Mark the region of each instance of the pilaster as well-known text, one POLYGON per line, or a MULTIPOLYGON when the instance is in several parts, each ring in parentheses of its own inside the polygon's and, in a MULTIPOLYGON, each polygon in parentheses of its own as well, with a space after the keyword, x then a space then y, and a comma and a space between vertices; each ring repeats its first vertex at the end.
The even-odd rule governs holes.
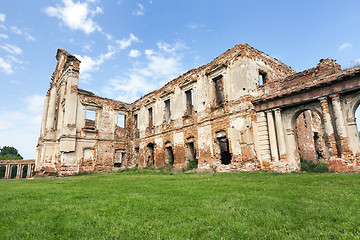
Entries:
POLYGON ((281 111, 278 107, 274 112, 275 116, 275 120, 277 137, 279 149, 280 159, 282 161, 286 161, 286 145, 284 131, 282 119, 281 115, 281 111))

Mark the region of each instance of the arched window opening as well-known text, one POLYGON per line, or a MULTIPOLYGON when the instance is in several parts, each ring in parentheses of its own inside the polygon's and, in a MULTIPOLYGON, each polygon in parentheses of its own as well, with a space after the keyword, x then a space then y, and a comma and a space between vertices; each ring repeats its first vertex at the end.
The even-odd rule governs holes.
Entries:
POLYGON ((316 163, 321 162, 325 162, 327 158, 326 147, 324 136, 324 131, 323 126, 320 115, 315 111, 310 110, 306 110, 297 116, 295 128, 297 144, 300 161, 310 161, 316 163))

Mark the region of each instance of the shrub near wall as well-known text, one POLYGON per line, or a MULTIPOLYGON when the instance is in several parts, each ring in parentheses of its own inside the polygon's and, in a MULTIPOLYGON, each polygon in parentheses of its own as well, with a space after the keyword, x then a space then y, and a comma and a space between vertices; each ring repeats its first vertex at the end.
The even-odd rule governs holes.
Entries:
POLYGON ((329 172, 328 164, 323 162, 313 163, 315 162, 305 160, 301 160, 300 162, 301 170, 302 171, 308 172, 321 173, 329 172))

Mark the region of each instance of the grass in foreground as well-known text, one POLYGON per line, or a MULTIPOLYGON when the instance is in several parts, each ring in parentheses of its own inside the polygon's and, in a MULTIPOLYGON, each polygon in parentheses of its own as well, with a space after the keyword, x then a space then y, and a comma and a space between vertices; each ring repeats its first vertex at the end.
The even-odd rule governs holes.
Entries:
POLYGON ((189 238, 202 239, 306 239, 310 238, 331 239, 360 239, 360 207, 359 174, 279 174, 268 172, 221 174, 187 174, 149 173, 125 171, 115 173, 93 174, 62 178, 48 178, 29 180, 0 180, 0 238, 5 239, 17 238, 36 239, 72 238, 77 239, 85 238, 104 239, 114 238, 127 239, 185 239, 189 238))

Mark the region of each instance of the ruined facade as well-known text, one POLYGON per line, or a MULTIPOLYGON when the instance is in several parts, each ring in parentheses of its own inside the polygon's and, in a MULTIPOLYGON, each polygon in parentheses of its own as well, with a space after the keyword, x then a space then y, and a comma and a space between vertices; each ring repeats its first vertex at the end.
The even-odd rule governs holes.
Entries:
POLYGON ((244 43, 231 48, 208 64, 192 70, 169 82, 161 88, 150 93, 130 104, 100 97, 78 88, 79 69, 80 61, 62 49, 57 52, 57 65, 45 100, 39 141, 37 147, 36 171, 41 174, 57 172, 62 175, 74 174, 78 172, 109 171, 121 168, 171 165, 178 170, 186 166, 190 160, 196 159, 199 169, 215 169, 219 171, 249 171, 265 169, 286 172, 299 171, 300 158, 311 161, 323 161, 328 163, 330 168, 336 171, 348 171, 359 170, 360 160, 360 143, 355 118, 355 112, 360 102, 360 67, 343 70, 334 60, 324 59, 314 68, 298 73, 279 61, 244 43))

